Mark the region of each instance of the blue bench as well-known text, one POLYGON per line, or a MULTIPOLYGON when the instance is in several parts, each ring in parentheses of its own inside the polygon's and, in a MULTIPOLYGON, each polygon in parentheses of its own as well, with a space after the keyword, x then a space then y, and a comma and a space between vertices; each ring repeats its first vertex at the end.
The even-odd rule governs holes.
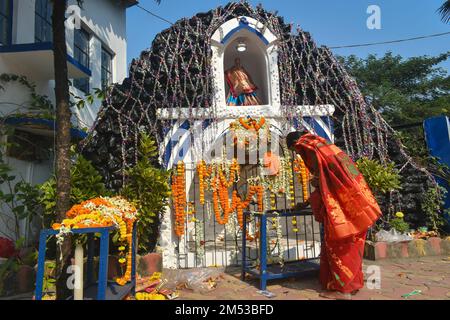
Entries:
MULTIPOLYGON (((244 282, 246 273, 248 273, 260 279, 260 290, 266 290, 268 280, 287 278, 318 274, 319 269, 319 265, 317 261, 318 257, 315 257, 296 261, 286 262, 284 266, 277 264, 267 264, 267 218, 277 217, 313 216, 311 209, 304 209, 302 210, 284 210, 280 211, 272 210, 264 212, 264 214, 258 214, 245 211, 243 219, 242 246, 242 269, 241 278, 244 282), (251 216, 260 220, 259 231, 260 236, 259 255, 260 263, 259 268, 250 266, 247 260, 246 249, 247 220, 251 216)), ((322 239, 322 227, 321 230, 321 237, 322 239)))
MULTIPOLYGON (((115 230, 114 226, 108 227, 84 228, 71 230, 73 234, 87 234, 87 267, 83 293, 84 300, 120 300, 130 293, 134 293, 135 285, 136 257, 136 224, 134 224, 132 234, 132 270, 131 281, 123 286, 118 285, 115 281, 108 281, 108 267, 109 245, 109 238, 111 231, 115 230), (94 236, 98 232, 100 235, 99 269, 98 272, 98 281, 94 282, 94 236)), ((35 300, 42 300, 45 265, 46 247, 47 238, 58 234, 59 230, 48 229, 44 229, 40 231, 38 262, 38 267, 36 281, 35 300)))

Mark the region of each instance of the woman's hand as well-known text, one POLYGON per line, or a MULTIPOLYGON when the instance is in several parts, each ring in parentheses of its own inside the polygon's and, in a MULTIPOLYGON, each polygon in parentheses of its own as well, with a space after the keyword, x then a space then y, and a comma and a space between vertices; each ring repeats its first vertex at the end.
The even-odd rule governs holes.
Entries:
POLYGON ((306 209, 310 204, 308 199, 306 202, 300 203, 300 202, 295 205, 294 210, 301 210, 306 209))
POLYGON ((319 178, 315 176, 312 176, 312 178, 310 182, 311 184, 314 188, 318 188, 319 186, 319 178))

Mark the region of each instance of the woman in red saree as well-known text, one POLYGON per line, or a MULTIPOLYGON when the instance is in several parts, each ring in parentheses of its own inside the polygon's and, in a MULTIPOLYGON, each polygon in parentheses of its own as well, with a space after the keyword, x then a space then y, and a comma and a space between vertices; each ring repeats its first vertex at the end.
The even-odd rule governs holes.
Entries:
POLYGON ((364 286, 362 263, 366 234, 368 229, 381 216, 381 210, 366 182, 354 163, 347 154, 323 138, 304 131, 290 133, 286 138, 289 149, 300 154, 310 172, 315 176, 313 183, 315 189, 310 196, 309 201, 316 220, 322 224, 324 229, 324 238, 322 242, 320 268, 320 281, 324 289, 330 292, 321 295, 329 298, 348 299, 364 286))

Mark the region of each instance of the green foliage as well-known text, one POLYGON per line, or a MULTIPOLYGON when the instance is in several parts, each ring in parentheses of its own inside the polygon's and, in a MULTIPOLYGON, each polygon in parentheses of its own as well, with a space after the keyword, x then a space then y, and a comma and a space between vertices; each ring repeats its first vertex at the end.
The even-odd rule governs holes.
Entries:
POLYGON ((428 167, 430 172, 435 176, 440 178, 444 180, 450 185, 450 167, 446 164, 444 162, 440 162, 440 159, 436 157, 429 156, 428 159, 428 167))
POLYGON ((405 233, 409 231, 410 229, 410 227, 408 223, 403 220, 405 219, 397 217, 395 218, 390 220, 389 223, 390 227, 395 229, 396 230, 400 233, 405 233))
POLYGON ((38 189, 17 176, 12 174, 12 169, 4 162, 2 154, 0 154, 0 216, 2 217, 2 221, 10 221, 10 223, 5 223, 5 226, 9 234, 5 234, 6 237, 13 237, 15 241, 19 240, 21 232, 21 221, 25 220, 28 224, 32 222, 34 217, 39 216, 39 205, 37 201, 38 193, 38 189))
POLYGON ((439 8, 438 11, 441 16, 441 20, 445 23, 449 23, 450 21, 450 0, 446 0, 439 8))
POLYGON ((400 175, 394 167, 394 163, 390 163, 384 166, 377 160, 373 160, 366 158, 362 158, 357 161, 357 166, 360 171, 373 192, 377 194, 385 194, 391 191, 400 189, 400 175))
MULTIPOLYGON (((366 99, 378 110, 391 126, 419 123, 432 116, 445 115, 450 116, 450 77, 445 69, 437 66, 450 57, 450 52, 433 57, 423 56, 404 59, 400 56, 389 53, 379 59, 376 55, 370 55, 365 59, 361 59, 353 55, 339 58, 349 72, 357 81, 366 99)), ((403 143, 408 150, 410 155, 420 162, 425 163, 427 154, 421 126, 404 130, 400 135, 403 143)))
POLYGON ((410 156, 414 159, 416 163, 422 165, 420 166, 427 167, 429 164, 429 153, 426 142, 425 137, 423 126, 419 126, 417 127, 403 129, 400 131, 395 132, 395 136, 400 140, 402 144, 405 148, 410 156))
POLYGON ((434 231, 438 231, 446 224, 445 215, 449 213, 442 209, 445 202, 445 197, 447 190, 439 186, 429 188, 423 197, 422 205, 422 209, 426 216, 426 223, 428 228, 434 231))
MULTIPOLYGON (((75 160, 71 167, 71 205, 77 204, 84 201, 97 197, 110 195, 110 192, 105 187, 102 176, 98 172, 93 166, 90 161, 86 160, 83 156, 77 155, 75 160)), ((38 201, 44 206, 44 212, 46 216, 46 220, 45 225, 48 227, 53 223, 56 217, 55 206, 56 208, 56 181, 55 177, 53 177, 40 186, 41 194, 38 201)))
POLYGON ((128 170, 126 174, 128 180, 120 193, 135 205, 139 213, 139 220, 137 230, 139 242, 139 252, 143 253, 147 253, 153 249, 155 245, 158 231, 159 221, 159 215, 163 212, 164 208, 168 203, 168 198, 170 190, 168 183, 169 172, 158 168, 154 164, 154 160, 157 155, 157 148, 156 144, 152 138, 146 134, 141 134, 140 141, 139 152, 140 158, 136 165, 128 170))
POLYGON ((56 280, 53 275, 56 267, 56 265, 55 261, 46 261, 45 266, 44 278, 43 285, 43 292, 55 291, 56 289, 56 280))
MULTIPOLYGON (((28 117, 44 119, 55 120, 55 108, 48 96, 44 95, 38 94, 36 90, 36 85, 28 80, 26 76, 4 73, 0 75, 0 92, 5 90, 5 85, 9 83, 17 83, 27 88, 30 93, 29 100, 23 102, 19 104, 8 102, 3 102, 3 104, 7 104, 16 105, 18 108, 13 113, 7 116, 24 117, 28 117)), ((88 105, 92 105, 95 99, 103 100, 106 95, 106 91, 98 88, 94 88, 93 93, 89 93, 82 97, 76 95, 72 92, 68 92, 72 98, 69 102, 71 107, 78 107, 76 108, 81 109, 88 105)))
POLYGON ((14 294, 14 292, 7 292, 7 283, 11 283, 21 266, 25 265, 27 266, 34 267, 37 261, 38 251, 34 248, 27 248, 30 250, 21 250, 26 248, 25 238, 21 237, 15 242, 15 249, 17 253, 0 265, 0 296, 7 294, 14 294))
POLYGON ((91 105, 94 103, 95 99, 103 100, 104 99, 106 95, 106 91, 98 88, 94 88, 94 93, 90 93, 86 94, 84 98, 79 96, 77 96, 71 93, 71 94, 75 101, 74 104, 78 109, 83 109, 86 105, 87 104, 91 105))
POLYGON ((18 83, 25 87, 29 89, 30 93, 30 100, 25 102, 17 107, 23 108, 26 104, 27 113, 20 114, 20 111, 14 115, 19 116, 21 115, 26 116, 32 116, 38 113, 41 118, 50 119, 54 119, 54 108, 52 103, 48 96, 38 94, 36 91, 36 85, 28 80, 26 76, 11 74, 4 73, 0 75, 0 83, 4 84, 0 86, 0 90, 5 90, 3 85, 9 83, 18 83))
POLYGON ((7 295, 8 295, 8 291, 6 287, 7 287, 8 279, 10 277, 18 272, 20 266, 15 258, 10 258, 5 262, 0 265, 0 296, 7 295))

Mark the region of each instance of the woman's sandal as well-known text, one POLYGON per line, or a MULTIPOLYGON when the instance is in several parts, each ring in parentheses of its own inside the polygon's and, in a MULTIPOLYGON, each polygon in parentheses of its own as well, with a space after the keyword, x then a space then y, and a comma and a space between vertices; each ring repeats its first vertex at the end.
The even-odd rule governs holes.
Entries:
POLYGON ((352 295, 349 293, 343 293, 336 291, 327 291, 329 292, 324 292, 319 295, 321 297, 330 299, 341 300, 352 300, 352 295))

